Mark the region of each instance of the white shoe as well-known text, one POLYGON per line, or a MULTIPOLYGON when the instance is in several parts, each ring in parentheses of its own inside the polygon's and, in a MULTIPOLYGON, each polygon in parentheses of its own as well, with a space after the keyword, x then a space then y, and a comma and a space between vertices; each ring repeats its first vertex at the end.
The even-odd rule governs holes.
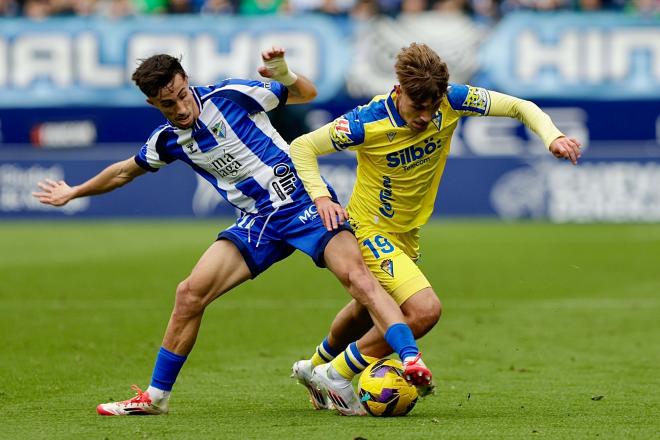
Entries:
POLYGON ((139 387, 133 384, 131 388, 138 394, 134 398, 123 401, 100 404, 97 407, 97 413, 100 415, 114 416, 127 415, 154 415, 167 414, 168 410, 168 402, 166 399, 164 404, 156 405, 147 392, 143 392, 139 387))
POLYGON ((334 408, 342 414, 347 416, 366 415, 366 412, 361 403, 352 385, 351 381, 342 377, 338 378, 329 376, 329 371, 331 368, 331 364, 324 364, 314 368, 310 383, 318 390, 333 404, 334 408))
POLYGON ((327 409, 332 409, 332 405, 325 396, 324 394, 319 391, 316 387, 311 384, 311 380, 314 367, 311 360, 301 360, 294 363, 292 367, 292 377, 297 379, 298 383, 306 387, 309 393, 310 401, 314 408, 318 410, 327 409))

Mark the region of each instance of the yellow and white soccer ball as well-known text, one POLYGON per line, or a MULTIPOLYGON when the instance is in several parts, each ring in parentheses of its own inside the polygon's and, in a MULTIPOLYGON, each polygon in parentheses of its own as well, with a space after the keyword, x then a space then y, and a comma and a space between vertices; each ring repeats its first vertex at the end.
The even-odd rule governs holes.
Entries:
POLYGON ((365 369, 359 379, 358 388, 360 401, 370 415, 379 417, 400 416, 408 414, 414 407, 418 399, 418 394, 416 388, 404 379, 404 372, 402 364, 399 360, 384 358, 373 363, 365 369))

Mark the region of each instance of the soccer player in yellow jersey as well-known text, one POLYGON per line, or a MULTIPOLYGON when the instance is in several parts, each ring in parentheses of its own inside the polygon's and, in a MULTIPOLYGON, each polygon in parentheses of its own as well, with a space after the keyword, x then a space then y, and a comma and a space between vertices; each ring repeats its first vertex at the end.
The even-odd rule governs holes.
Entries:
MULTIPOLYGON (((426 335, 440 318, 441 304, 427 279, 416 264, 419 254, 419 230, 431 216, 440 181, 450 149, 451 138, 461 116, 506 116, 518 119, 537 134, 552 154, 576 164, 580 154, 580 142, 566 136, 555 127, 548 115, 531 102, 481 88, 458 84, 448 84, 449 75, 446 65, 435 52, 426 45, 414 43, 398 52, 395 67, 398 83, 389 93, 375 97, 369 104, 358 107, 315 131, 300 137, 291 144, 291 156, 301 179, 328 230, 336 229, 349 218, 368 266, 386 290, 400 306, 416 338, 426 335), (316 157, 345 149, 357 152, 357 180, 346 210, 332 201, 326 185, 320 176, 316 157)), ((293 367, 294 376, 308 388, 313 404, 318 407, 318 391, 330 398, 336 409, 345 414, 343 402, 357 402, 350 380, 370 363, 391 353, 391 349, 371 324, 365 308, 352 300, 336 317, 326 338, 318 347, 311 359, 296 362, 293 367)))

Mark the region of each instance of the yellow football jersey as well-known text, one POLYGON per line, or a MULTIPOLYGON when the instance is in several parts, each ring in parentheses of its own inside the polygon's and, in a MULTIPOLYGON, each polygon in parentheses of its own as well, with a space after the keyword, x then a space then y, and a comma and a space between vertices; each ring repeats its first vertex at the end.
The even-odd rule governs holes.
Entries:
POLYGON ((547 146, 562 133, 554 127, 548 116, 531 102, 473 86, 452 84, 425 132, 416 132, 409 128, 396 110, 396 91, 392 91, 387 95, 376 96, 368 105, 358 107, 327 125, 294 141, 291 146, 291 155, 299 175, 312 199, 329 194, 318 174, 318 166, 309 162, 309 154, 315 155, 347 149, 357 152, 357 180, 347 208, 351 216, 363 224, 372 224, 385 231, 406 232, 425 224, 432 213, 440 181, 450 149, 451 139, 460 117, 489 115, 517 117, 539 135, 547 146))

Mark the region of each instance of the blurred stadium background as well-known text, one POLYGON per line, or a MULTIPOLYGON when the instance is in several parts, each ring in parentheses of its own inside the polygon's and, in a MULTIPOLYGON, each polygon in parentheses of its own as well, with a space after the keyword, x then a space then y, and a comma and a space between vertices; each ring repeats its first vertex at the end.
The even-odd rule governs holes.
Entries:
MULTIPOLYGON (((291 106, 270 116, 288 141, 378 94, 388 92, 395 81, 392 71, 394 53, 412 41, 424 41, 436 49, 449 63, 452 81, 487 87, 536 101, 566 133, 582 140, 586 150, 579 168, 554 160, 520 123, 504 118, 465 118, 454 138, 451 155, 436 207, 436 215, 548 219, 555 222, 657 222, 660 218, 660 1, 651 0, 168 0, 0 0, 0 218, 109 217, 210 217, 232 215, 231 208, 180 163, 167 168, 155 178, 143 179, 109 196, 78 200, 61 210, 40 205, 30 195, 39 180, 48 178, 78 183, 111 162, 133 155, 163 118, 147 104, 129 79, 138 59, 159 51, 181 56, 194 84, 212 83, 227 77, 255 77, 261 49, 274 44, 287 48, 290 66, 316 81, 321 95, 312 106, 291 106)), ((347 152, 323 160, 323 171, 345 201, 353 185, 352 156, 347 152)))

